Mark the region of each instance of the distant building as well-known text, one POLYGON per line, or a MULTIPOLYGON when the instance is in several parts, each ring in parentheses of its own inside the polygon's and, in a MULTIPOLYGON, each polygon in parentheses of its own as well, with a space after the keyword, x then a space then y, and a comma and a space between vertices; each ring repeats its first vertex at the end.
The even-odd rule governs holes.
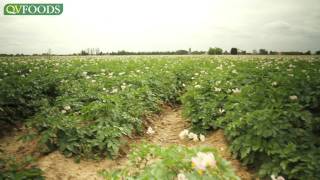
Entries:
POLYGON ((257 53, 258 55, 257 51, 258 50, 254 50, 253 49, 252 54, 256 55, 257 53))

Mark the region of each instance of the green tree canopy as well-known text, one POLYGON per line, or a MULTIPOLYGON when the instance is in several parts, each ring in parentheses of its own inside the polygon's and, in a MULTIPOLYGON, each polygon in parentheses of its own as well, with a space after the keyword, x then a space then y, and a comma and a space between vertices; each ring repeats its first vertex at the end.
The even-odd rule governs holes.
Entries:
POLYGON ((217 47, 213 48, 210 47, 208 51, 208 54, 211 55, 220 55, 224 52, 223 51, 222 49, 217 47))

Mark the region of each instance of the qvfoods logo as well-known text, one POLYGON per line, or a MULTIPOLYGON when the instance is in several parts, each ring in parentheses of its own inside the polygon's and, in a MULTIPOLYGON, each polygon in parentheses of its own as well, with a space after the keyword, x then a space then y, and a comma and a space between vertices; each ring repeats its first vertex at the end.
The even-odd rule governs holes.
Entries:
POLYGON ((4 8, 4 15, 60 15, 63 11, 63 4, 6 4, 4 8))

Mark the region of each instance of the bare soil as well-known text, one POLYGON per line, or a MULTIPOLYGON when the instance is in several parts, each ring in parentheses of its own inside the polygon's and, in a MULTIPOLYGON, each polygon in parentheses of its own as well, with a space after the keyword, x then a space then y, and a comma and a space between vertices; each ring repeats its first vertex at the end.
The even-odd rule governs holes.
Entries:
MULTIPOLYGON (((229 161, 235 170, 237 175, 242 179, 247 180, 254 179, 253 173, 251 172, 237 160, 233 158, 228 148, 228 144, 225 138, 222 130, 218 130, 206 136, 206 140, 203 142, 196 142, 185 140, 181 140, 178 135, 183 130, 189 128, 189 123, 181 117, 181 110, 165 107, 163 113, 159 116, 148 119, 148 125, 152 127, 155 131, 155 134, 151 135, 147 135, 143 138, 152 143, 166 146, 174 144, 188 146, 188 147, 199 146, 207 146, 214 147, 218 150, 222 157, 229 161)), ((43 170, 46 179, 51 180, 98 180, 103 179, 96 173, 99 171, 105 169, 111 169, 121 167, 128 159, 124 156, 115 160, 105 159, 100 161, 88 160, 81 160, 80 163, 76 163, 73 158, 67 158, 57 151, 45 156, 40 157, 37 162, 37 166, 43 170)), ((10 135, 0 139, 0 147, 5 153, 21 158, 27 155, 35 155, 36 143, 34 142, 23 143, 17 138, 25 132, 12 132, 10 135)), ((139 143, 141 139, 133 139, 130 143, 139 143)))
POLYGON ((164 146, 174 144, 180 145, 184 145, 189 147, 200 146, 207 146, 216 148, 219 152, 222 157, 230 162, 236 173, 241 179, 246 180, 254 179, 253 171, 252 173, 236 159, 233 158, 228 148, 228 144, 226 139, 222 130, 218 130, 206 136, 205 142, 195 142, 188 140, 181 140, 178 135, 183 129, 188 129, 190 125, 186 120, 182 118, 180 109, 176 109, 166 108, 166 109, 160 118, 153 120, 152 127, 156 133, 149 137, 149 139, 152 143, 159 144, 164 146))
POLYGON ((19 138, 28 132, 24 131, 26 130, 13 130, 5 136, 1 138, 0 139, 0 148, 4 153, 5 155, 16 158, 17 161, 23 160, 26 156, 30 155, 35 156, 39 156, 39 154, 37 151, 37 141, 36 139, 32 141, 24 142, 20 141, 19 138))
POLYGON ((38 160, 38 165, 45 173, 46 179, 51 180, 99 180, 103 178, 97 174, 98 171, 112 167, 117 166, 117 162, 113 160, 105 159, 99 162, 95 161, 81 160, 80 163, 76 163, 73 158, 67 158, 61 154, 57 151, 56 151, 38 160))

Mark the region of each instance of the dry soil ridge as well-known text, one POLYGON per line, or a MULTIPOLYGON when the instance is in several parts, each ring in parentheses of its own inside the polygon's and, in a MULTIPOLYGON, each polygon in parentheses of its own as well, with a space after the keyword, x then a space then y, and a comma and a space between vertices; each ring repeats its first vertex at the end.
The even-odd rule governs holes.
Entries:
MULTIPOLYGON (((180 109, 173 109, 166 106, 160 116, 149 119, 149 125, 155 130, 155 134, 151 135, 147 135, 141 139, 147 139, 149 142, 165 146, 174 144, 187 146, 189 147, 205 145, 206 146, 215 147, 223 157, 229 161, 235 170, 237 175, 243 179, 253 179, 252 173, 245 167, 240 164, 240 162, 232 157, 228 149, 228 145, 222 130, 216 131, 206 136, 205 142, 196 142, 185 140, 181 140, 178 135, 181 131, 188 128, 189 126, 188 122, 182 118, 180 109)), ((83 160, 79 163, 75 163, 74 159, 65 157, 57 151, 40 158, 36 164, 44 171, 44 174, 48 180, 98 180, 103 179, 96 172, 105 169, 116 168, 127 162, 127 158, 125 156, 115 160, 105 159, 99 162, 91 160, 83 160)), ((16 156, 23 156, 29 152, 33 152, 32 144, 26 144, 17 141, 18 135, 22 133, 16 132, 0 140, 0 147, 9 154, 16 156)), ((133 143, 139 143, 140 139, 135 139, 133 143)))

